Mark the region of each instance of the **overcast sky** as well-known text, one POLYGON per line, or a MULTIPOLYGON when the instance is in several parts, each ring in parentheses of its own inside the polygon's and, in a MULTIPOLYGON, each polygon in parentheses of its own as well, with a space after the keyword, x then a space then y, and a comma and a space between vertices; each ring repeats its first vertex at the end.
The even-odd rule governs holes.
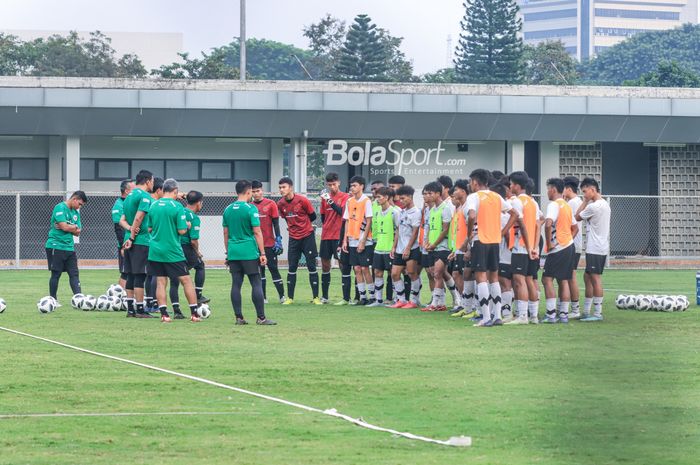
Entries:
MULTIPOLYGON (((196 52, 227 43, 239 33, 239 0, 0 0, 0 29, 97 30, 110 31, 163 32, 183 32, 186 51, 196 52)), ((403 50, 408 58, 413 60, 416 73, 430 72, 445 67, 447 60, 447 37, 451 34, 453 47, 457 44, 460 19, 463 13, 462 0, 247 0, 248 37, 265 38, 304 47, 308 44, 301 34, 302 27, 316 21, 328 12, 350 23, 356 14, 368 13, 379 26, 389 30, 393 35, 404 37, 403 50)))

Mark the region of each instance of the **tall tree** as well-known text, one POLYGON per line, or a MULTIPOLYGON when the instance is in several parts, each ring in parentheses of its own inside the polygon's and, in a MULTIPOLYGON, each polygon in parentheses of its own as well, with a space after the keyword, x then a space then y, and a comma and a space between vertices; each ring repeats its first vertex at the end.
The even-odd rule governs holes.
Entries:
POLYGON ((356 17, 347 34, 346 40, 340 50, 339 59, 335 67, 338 79, 353 81, 388 81, 386 74, 388 67, 386 50, 376 26, 368 15, 362 14, 356 17))
POLYGON ((460 23, 462 30, 456 52, 455 66, 457 78, 460 82, 504 84, 521 82, 523 77, 522 42, 518 35, 523 23, 517 16, 519 9, 514 0, 467 0, 464 4, 465 14, 460 23))
POLYGON ((700 75, 688 68, 680 65, 674 60, 669 62, 663 62, 659 63, 656 69, 650 72, 643 74, 639 79, 635 80, 625 81, 623 85, 630 86, 655 87, 700 87, 700 75))
POLYGON ((322 80, 332 80, 336 78, 335 68, 335 64, 339 59, 340 51, 347 35, 347 27, 346 22, 327 14, 317 22, 303 28, 303 34, 309 41, 309 46, 311 53, 310 61, 317 70, 319 74, 316 78, 322 80))
POLYGON ((577 63, 566 50, 562 41, 546 41, 540 43, 535 46, 525 45, 524 48, 523 58, 526 66, 525 73, 525 82, 528 84, 539 85, 571 85, 575 84, 578 78, 577 63))
POLYGON ((457 82, 454 68, 444 68, 432 73, 427 73, 421 76, 420 77, 420 82, 429 83, 442 84, 453 83, 457 82))
POLYGON ((0 75, 4 76, 21 74, 22 70, 26 65, 21 41, 15 36, 0 33, 0 75))

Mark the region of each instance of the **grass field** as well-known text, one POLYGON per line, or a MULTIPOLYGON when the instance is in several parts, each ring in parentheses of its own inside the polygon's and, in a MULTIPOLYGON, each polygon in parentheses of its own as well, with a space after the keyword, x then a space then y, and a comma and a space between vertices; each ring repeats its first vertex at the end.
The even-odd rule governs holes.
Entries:
MULTIPOLYGON (((60 413, 140 413, 156 415, 75 417, 0 418, 0 464, 299 464, 696 464, 700 444, 700 316, 694 304, 686 313, 645 313, 615 310, 612 300, 618 292, 687 294, 692 299, 693 273, 689 271, 605 271, 607 293, 603 323, 480 329, 443 314, 423 314, 418 311, 305 305, 310 297, 306 276, 300 274, 295 306, 268 305, 268 316, 279 321, 277 327, 235 327, 228 299, 229 277, 223 270, 209 270, 205 293, 212 298, 213 317, 199 325, 179 320, 170 325, 124 318, 124 313, 83 312, 70 309, 67 278, 62 279, 59 298, 65 305, 53 314, 39 315, 34 302, 47 293, 47 271, 0 271, 0 294, 9 304, 0 320, 2 326, 325 409, 331 408, 385 427, 441 439, 462 434, 474 437, 471 448, 453 448, 417 442, 363 429, 340 420, 86 354, 0 331, 0 415, 60 413), (198 415, 161 415, 166 412, 194 412, 198 415)), ((81 273, 84 293, 100 294, 115 279, 114 271, 86 270, 81 273)), ((339 276, 334 275, 333 299, 339 299, 339 276)), ((246 297, 244 310, 251 321, 255 312, 246 297)))

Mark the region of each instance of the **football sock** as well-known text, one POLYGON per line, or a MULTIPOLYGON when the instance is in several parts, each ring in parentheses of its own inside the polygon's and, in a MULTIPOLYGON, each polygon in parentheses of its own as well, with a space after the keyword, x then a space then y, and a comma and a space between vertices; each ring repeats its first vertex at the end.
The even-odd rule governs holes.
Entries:
POLYGON ((375 278, 374 283, 374 298, 379 302, 383 302, 382 293, 384 286, 384 282, 383 278, 375 278))
POLYGON ((367 298, 370 299, 374 299, 375 291, 374 287, 374 283, 367 283, 366 286, 367 294, 367 298))
POLYGON ((594 313, 595 316, 602 316, 602 309, 603 297, 593 297, 593 301, 594 313))
POLYGON ((296 271, 292 272, 288 272, 287 281, 288 291, 288 295, 290 299, 294 299, 294 294, 296 283, 297 278, 296 273, 296 271))
POLYGON ((526 319, 528 316, 528 301, 518 300, 516 301, 517 313, 517 317, 522 319, 526 319))
POLYGON ((502 313, 504 317, 508 317, 512 315, 512 311, 513 291, 511 290, 501 292, 502 304, 502 313))
POLYGON ((391 274, 387 272, 388 278, 386 282, 386 300, 388 301, 392 301, 394 297, 394 295, 393 290, 394 292, 393 286, 390 275, 391 274))
POLYGON ((172 303, 173 311, 175 314, 179 314, 181 313, 180 304, 178 303, 172 303))
POLYGON ((561 301, 563 302, 559 302, 559 315, 561 316, 568 317, 569 312, 569 308, 570 302, 568 301, 561 301))
POLYGON ((589 315, 593 304, 593 298, 589 298, 587 296, 584 300, 584 314, 589 315))
POLYGON ((489 288, 489 283, 483 282, 476 285, 477 296, 481 313, 486 322, 491 319, 491 314, 489 306, 489 297, 490 293, 489 288))
POLYGON ((404 274, 403 277, 403 282, 404 286, 403 287, 405 294, 405 300, 409 300, 411 296, 410 297, 411 287, 411 280, 408 274, 404 274))
POLYGON ((528 301, 528 311, 529 317, 531 317, 538 318, 539 302, 540 301, 528 301))
POLYGON ((549 298, 547 299, 546 300, 546 314, 547 318, 555 318, 556 316, 556 311, 557 299, 555 298, 549 298))
POLYGON ((344 274, 341 275, 342 288, 343 300, 350 301, 352 278, 350 274, 349 269, 345 275, 345 272, 340 272, 344 274))
POLYGON ((422 283, 420 279, 417 279, 413 281, 412 280, 410 289, 411 295, 412 300, 417 304, 419 300, 420 291, 422 287, 422 283))
POLYGON ((466 310, 470 310, 474 307, 475 287, 475 281, 471 280, 469 281, 465 281, 464 286, 464 293, 465 299, 464 303, 466 310))
POLYGON ((497 282, 489 284, 490 298, 492 303, 494 319, 502 319, 502 300, 500 284, 497 282))
POLYGON ((359 300, 366 300, 366 290, 365 283, 361 282, 356 284, 359 296, 359 300))
POLYGON ((136 312, 139 313, 144 313, 144 302, 137 302, 136 305, 136 312))
POLYGON ((398 301, 403 302, 407 301, 406 300, 404 293, 405 289, 404 288, 404 283, 402 280, 398 280, 393 282, 393 286, 396 293, 396 298, 397 296, 398 301))
POLYGON ((316 271, 310 271, 309 274, 309 280, 312 292, 312 295, 314 299, 318 297, 319 293, 319 279, 318 272, 316 271))
POLYGON ((193 305, 189 305, 190 312, 191 316, 197 316, 196 309, 197 311, 198 305, 196 304, 191 304, 193 305))
POLYGON ((161 314, 161 316, 169 316, 166 305, 160 305, 159 308, 159 310, 161 314))
POLYGON ((127 312, 131 314, 133 314, 135 311, 135 302, 133 298, 127 298, 125 299, 127 306, 127 312))
POLYGON ((571 304, 571 313, 580 313, 580 305, 578 300, 576 301, 572 301, 571 304))
POLYGON ((321 276, 322 296, 324 299, 328 299, 329 293, 329 289, 331 281, 331 276, 330 271, 326 272, 322 272, 321 276))

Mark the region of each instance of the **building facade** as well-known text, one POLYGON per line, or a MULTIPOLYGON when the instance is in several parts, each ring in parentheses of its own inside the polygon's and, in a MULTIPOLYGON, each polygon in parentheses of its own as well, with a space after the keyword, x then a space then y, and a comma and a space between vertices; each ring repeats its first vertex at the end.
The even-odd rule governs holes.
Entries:
POLYGON ((523 22, 523 39, 526 44, 534 44, 550 40, 554 41, 561 40, 568 52, 579 60, 585 60, 638 33, 670 29, 677 27, 685 23, 698 23, 698 0, 519 0, 520 12, 523 22))

